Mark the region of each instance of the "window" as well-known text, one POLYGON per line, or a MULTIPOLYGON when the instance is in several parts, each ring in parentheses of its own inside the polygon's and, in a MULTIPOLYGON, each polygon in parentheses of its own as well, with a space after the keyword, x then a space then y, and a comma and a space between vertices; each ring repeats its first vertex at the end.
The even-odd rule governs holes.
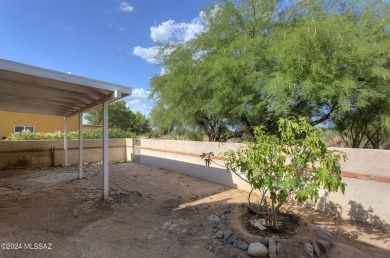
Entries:
POLYGON ((32 133, 34 132, 34 127, 32 126, 15 126, 14 129, 14 133, 16 133, 24 131, 28 131, 32 133))

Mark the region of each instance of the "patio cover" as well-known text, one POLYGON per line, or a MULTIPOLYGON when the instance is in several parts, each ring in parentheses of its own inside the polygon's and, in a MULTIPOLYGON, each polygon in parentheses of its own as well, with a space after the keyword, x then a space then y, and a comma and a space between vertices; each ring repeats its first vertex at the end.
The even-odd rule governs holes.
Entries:
POLYGON ((103 195, 104 199, 108 199, 108 103, 130 95, 131 95, 131 88, 106 82, 96 80, 60 72, 45 69, 11 61, 0 59, 0 110, 7 111, 51 115, 64 117, 64 125, 65 137, 64 141, 65 157, 65 165, 67 165, 67 118, 80 114, 79 166, 79 177, 82 177, 83 148, 82 141, 82 113, 87 111, 99 105, 103 105, 103 150, 104 184, 103 195))

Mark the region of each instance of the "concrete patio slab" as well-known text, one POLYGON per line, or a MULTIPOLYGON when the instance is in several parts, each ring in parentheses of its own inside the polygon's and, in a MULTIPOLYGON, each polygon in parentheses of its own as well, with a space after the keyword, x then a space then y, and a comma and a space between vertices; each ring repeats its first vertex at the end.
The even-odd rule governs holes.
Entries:
MULTIPOLYGON (((131 162, 127 163, 118 163, 109 167, 110 170, 109 183, 112 193, 119 191, 136 192, 144 196, 152 195, 155 198, 165 198, 166 196, 173 195, 185 201, 189 201, 218 192, 227 188, 224 186, 188 176, 175 173, 165 170, 154 168, 131 162)), ((91 178, 91 180, 97 187, 102 188, 102 173, 100 173, 91 178)))

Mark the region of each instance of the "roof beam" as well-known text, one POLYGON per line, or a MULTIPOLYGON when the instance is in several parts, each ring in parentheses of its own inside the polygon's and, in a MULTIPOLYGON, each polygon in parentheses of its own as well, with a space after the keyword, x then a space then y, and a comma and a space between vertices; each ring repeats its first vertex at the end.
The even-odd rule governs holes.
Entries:
POLYGON ((34 87, 34 89, 26 89, 26 87, 18 83, 8 83, 7 86, 3 86, 3 80, 0 79, 1 94, 10 96, 14 96, 27 97, 32 98, 32 95, 37 96, 41 99, 47 99, 55 101, 60 101, 72 103, 77 101, 77 102, 85 104, 95 101, 95 99, 91 98, 86 94, 81 99, 80 95, 75 94, 62 91, 56 91, 54 90, 50 91, 43 89, 40 87, 34 87))
POLYGON ((7 103, 7 105, 1 107, 1 111, 17 112, 35 114, 39 114, 57 116, 62 116, 62 117, 70 111, 62 109, 54 108, 45 108, 34 106, 27 106, 19 104, 11 103, 7 103))
POLYGON ((78 93, 73 91, 57 89, 39 85, 29 85, 24 83, 13 81, 5 80, 0 77, 1 92, 8 91, 8 94, 15 94, 19 95, 20 93, 24 93, 29 94, 34 93, 34 95, 44 95, 49 97, 66 98, 71 98, 81 100, 79 99, 84 99, 87 101, 93 101, 97 98, 101 96, 101 94, 97 95, 94 95, 86 93, 78 93))
POLYGON ((74 112, 67 116, 68 118, 78 114, 81 113, 85 112, 92 109, 101 104, 105 102, 111 102, 122 98, 127 96, 127 94, 125 94, 119 91, 120 90, 115 90, 115 91, 96 101, 90 104, 85 106, 85 107, 74 112))
POLYGON ((0 95, 0 102, 1 102, 0 106, 2 106, 3 102, 18 103, 18 104, 31 105, 40 106, 49 108, 52 107, 61 107, 65 109, 70 108, 81 108, 84 106, 83 103, 77 102, 67 102, 63 100, 54 100, 37 97, 33 98, 24 96, 4 95, 0 95))

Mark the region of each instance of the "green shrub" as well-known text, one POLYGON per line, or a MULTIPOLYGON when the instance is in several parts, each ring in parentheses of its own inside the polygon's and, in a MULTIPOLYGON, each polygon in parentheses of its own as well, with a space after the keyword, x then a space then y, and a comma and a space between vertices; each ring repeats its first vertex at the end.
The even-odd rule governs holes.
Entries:
POLYGON ((203 141, 205 137, 204 133, 202 131, 198 130, 190 130, 192 131, 187 131, 185 135, 188 140, 193 141, 203 141))
MULTIPOLYGON (((261 127, 254 127, 255 141, 244 144, 236 151, 231 150, 222 154, 229 159, 224 166, 227 170, 238 174, 242 173, 253 188, 258 190, 262 193, 263 197, 259 203, 259 207, 268 215, 269 223, 275 228, 277 227, 276 220, 276 212, 282 204, 286 202, 289 196, 293 195, 298 202, 303 202, 309 199, 317 201, 319 197, 319 189, 322 188, 330 192, 335 192, 340 191, 344 193, 346 184, 342 182, 342 175, 340 162, 346 160, 346 156, 343 152, 328 150, 325 144, 321 141, 317 135, 318 130, 309 124, 304 117, 296 120, 292 119, 280 119, 278 122, 279 136, 270 135, 264 132, 261 127), (266 194, 269 194, 270 202, 266 202, 262 203, 266 194)), ((209 165, 212 160, 213 153, 204 153, 200 156, 206 161, 206 165, 209 165)))
MULTIPOLYGON (((11 141, 34 140, 60 140, 64 139, 64 135, 62 132, 58 131, 54 133, 32 133, 28 131, 23 131, 10 135, 7 139, 11 141)), ((108 132, 109 138, 136 138, 136 134, 132 132, 124 131, 120 129, 110 128, 108 132)), ((102 129, 84 129, 83 132, 83 139, 102 139, 102 129)), ((79 135, 78 131, 74 132, 68 132, 68 140, 77 140, 79 135)))

